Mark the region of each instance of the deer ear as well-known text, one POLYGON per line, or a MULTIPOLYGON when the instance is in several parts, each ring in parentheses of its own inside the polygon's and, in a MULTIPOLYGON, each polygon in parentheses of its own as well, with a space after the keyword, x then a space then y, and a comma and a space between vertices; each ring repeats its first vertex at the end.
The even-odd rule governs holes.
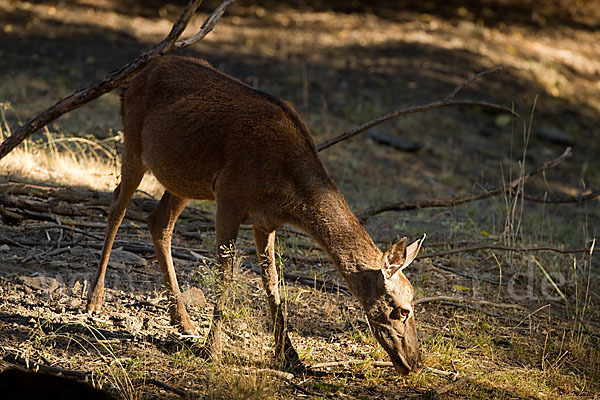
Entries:
POLYGON ((383 258, 383 268, 385 275, 388 279, 398 272, 402 270, 412 263, 412 262, 416 257, 423 242, 427 234, 424 234, 422 238, 407 246, 407 238, 405 237, 401 239, 385 252, 383 258))

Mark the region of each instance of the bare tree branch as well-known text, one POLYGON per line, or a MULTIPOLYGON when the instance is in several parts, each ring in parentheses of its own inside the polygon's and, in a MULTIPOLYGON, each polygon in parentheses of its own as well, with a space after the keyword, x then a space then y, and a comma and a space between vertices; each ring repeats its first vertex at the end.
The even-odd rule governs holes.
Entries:
POLYGON ((204 38, 212 29, 225 10, 225 8, 235 0, 227 0, 210 15, 202 26, 201 30, 190 39, 176 42, 183 32, 202 1, 203 0, 192 0, 183 11, 173 26, 167 37, 155 47, 119 69, 110 73, 103 79, 91 85, 81 89, 64 98, 49 108, 43 111, 13 132, 0 146, 0 160, 24 140, 40 129, 52 122, 64 114, 80 107, 123 84, 127 80, 146 66, 154 59, 162 56, 176 48, 186 47, 204 38))
POLYGON ((449 101, 454 99, 459 92, 465 87, 476 80, 485 75, 493 73, 498 73, 502 71, 502 66, 496 66, 496 67, 480 72, 465 80, 452 91, 445 99, 445 101, 449 101))
POLYGON ((358 216, 363 222, 368 218, 387 211, 404 211, 427 208, 454 206, 478 200, 486 199, 492 197, 505 193, 510 192, 522 184, 533 176, 548 169, 552 168, 558 165, 572 154, 570 146, 560 156, 537 167, 532 169, 513 181, 486 190, 479 193, 463 195, 456 195, 440 199, 431 199, 412 203, 408 202, 394 202, 367 208, 358 216))
POLYGON ((488 102, 467 100, 454 100, 455 96, 465 87, 477 79, 487 74, 499 72, 503 69, 500 66, 481 72, 465 80, 459 85, 443 100, 436 101, 423 105, 413 106, 388 113, 341 134, 335 137, 317 145, 318 152, 344 140, 351 138, 375 126, 387 121, 401 116, 428 111, 434 109, 443 108, 453 106, 479 106, 508 113, 518 118, 518 114, 513 109, 500 105, 488 102))
POLYGON ((201 40, 212 31, 217 22, 222 16, 226 10, 229 5, 236 0, 225 0, 222 4, 217 7, 205 21, 198 32, 193 36, 187 39, 182 40, 175 43, 175 47, 178 49, 184 48, 194 44, 201 40))

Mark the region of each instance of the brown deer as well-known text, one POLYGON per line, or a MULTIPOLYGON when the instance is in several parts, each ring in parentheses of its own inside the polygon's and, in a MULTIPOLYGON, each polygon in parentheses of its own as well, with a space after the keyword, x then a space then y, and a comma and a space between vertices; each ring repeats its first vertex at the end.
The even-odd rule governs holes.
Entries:
POLYGON ((87 312, 97 312, 101 309, 106 269, 112 245, 128 203, 147 169, 167 188, 157 207, 148 217, 148 225, 169 298, 170 322, 185 334, 195 334, 196 330, 186 311, 177 282, 171 255, 171 237, 176 220, 190 199, 207 199, 216 201, 216 245, 223 281, 220 297, 215 306, 206 348, 214 359, 221 353, 222 312, 233 270, 232 263, 225 253, 225 247, 235 244, 240 224, 252 224, 265 289, 274 327, 276 350, 287 368, 295 368, 302 365, 288 337, 278 289, 278 277, 274 257, 275 231, 284 224, 291 224, 306 232, 325 250, 364 309, 374 335, 389 355, 398 372, 406 374, 420 366, 420 355, 413 308, 413 288, 402 271, 416 256, 423 238, 407 247, 405 237, 383 255, 354 215, 324 168, 307 127, 289 104, 252 88, 212 67, 203 60, 166 55, 154 62, 127 83, 122 95, 122 116, 125 135, 122 162, 121 182, 114 192, 101 259, 88 297, 87 312))

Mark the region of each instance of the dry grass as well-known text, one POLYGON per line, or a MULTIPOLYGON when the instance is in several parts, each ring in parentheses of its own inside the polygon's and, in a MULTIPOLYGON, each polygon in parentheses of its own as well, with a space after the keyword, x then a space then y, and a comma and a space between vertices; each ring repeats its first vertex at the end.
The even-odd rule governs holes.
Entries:
MULTIPOLYGON (((3 158, 0 164, 0 174, 9 177, 30 181, 45 182, 59 185, 85 187, 102 191, 113 191, 120 179, 120 159, 117 154, 117 149, 122 141, 121 133, 103 140, 98 140, 93 137, 87 138, 66 136, 58 132, 52 132, 46 127, 42 136, 36 140, 28 139, 3 158)), ((155 197, 160 197, 165 188, 148 172, 137 190, 155 197)), ((0 140, 10 135, 10 127, 5 116, 13 111, 10 103, 0 103, 0 140)))

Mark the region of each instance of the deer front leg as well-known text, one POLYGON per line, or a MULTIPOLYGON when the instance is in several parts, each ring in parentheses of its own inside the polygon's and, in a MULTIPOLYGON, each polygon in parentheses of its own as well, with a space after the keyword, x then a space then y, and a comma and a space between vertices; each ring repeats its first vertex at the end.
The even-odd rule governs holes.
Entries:
POLYGON ((282 310, 279 292, 279 279, 275 262, 274 248, 275 230, 268 233, 254 227, 253 230, 261 271, 262 281, 267 295, 267 299, 273 322, 273 329, 275 338, 276 358, 283 363, 284 368, 290 370, 296 370, 304 368, 302 363, 288 336, 287 329, 287 322, 282 310))
POLYGON ((189 335, 196 335, 196 329, 186 310, 185 305, 181 297, 181 292, 177 280, 173 264, 171 252, 171 242, 174 226, 176 221, 188 202, 187 199, 180 198, 166 191, 155 210, 148 217, 148 226, 151 234, 158 263, 160 267, 164 285, 167 291, 168 299, 168 307, 170 316, 171 324, 177 328, 181 333, 189 335))
POLYGON ((107 225, 104 243, 100 259, 95 276, 88 292, 88 299, 86 308, 89 313, 96 313, 100 312, 102 306, 104 290, 104 281, 111 250, 119 227, 125 215, 127 205, 142 179, 145 169, 139 160, 128 156, 124 152, 123 157, 122 180, 113 193, 112 202, 108 212, 107 225))

